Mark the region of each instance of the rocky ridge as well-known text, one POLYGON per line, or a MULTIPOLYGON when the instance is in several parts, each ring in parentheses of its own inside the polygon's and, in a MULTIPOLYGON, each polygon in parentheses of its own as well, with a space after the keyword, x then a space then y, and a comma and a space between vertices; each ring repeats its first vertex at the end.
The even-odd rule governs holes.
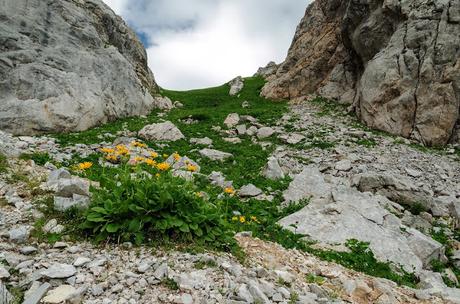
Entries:
POLYGON ((147 114, 155 107, 165 107, 164 100, 157 98, 158 87, 148 66, 146 52, 141 42, 125 22, 100 0, 44 1, 8 0, 2 2, 2 10, 0 14, 0 78, 2 82, 0 88, 0 128, 19 135, 68 131, 80 131, 117 118, 147 114))
POLYGON ((408 138, 414 138, 427 145, 441 145, 458 141, 458 128, 460 101, 460 37, 460 0, 434 1, 423 0, 399 1, 360 1, 316 0, 308 8, 304 17, 298 27, 286 60, 274 71, 264 74, 269 81, 261 93, 266 97, 290 99, 303 98, 310 94, 316 94, 347 104, 351 104, 358 117, 369 126, 408 138))

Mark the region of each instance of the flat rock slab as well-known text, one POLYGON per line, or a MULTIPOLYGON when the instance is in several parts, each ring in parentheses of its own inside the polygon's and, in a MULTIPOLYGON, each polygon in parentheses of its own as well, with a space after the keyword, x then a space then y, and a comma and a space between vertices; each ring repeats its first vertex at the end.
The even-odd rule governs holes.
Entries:
POLYGON ((42 271, 41 274, 46 277, 49 278, 54 279, 58 279, 67 278, 73 276, 77 271, 75 267, 71 265, 65 264, 61 264, 57 263, 52 265, 47 269, 42 271))
POLYGON ((167 122, 153 124, 145 126, 142 130, 139 131, 139 137, 140 137, 146 140, 155 141, 175 141, 186 138, 181 132, 171 121, 165 121, 167 122))
POLYGON ((391 261, 396 265, 400 265, 408 272, 418 272, 428 265, 432 259, 438 259, 443 257, 443 245, 414 229, 404 226, 399 219, 385 208, 392 203, 386 197, 369 193, 363 193, 349 186, 327 183, 317 167, 309 166, 303 172, 296 176, 284 194, 285 199, 289 202, 296 201, 310 197, 311 201, 305 208, 280 220, 280 225, 296 233, 306 235, 307 239, 311 239, 326 245, 343 244, 348 240, 353 239, 370 243, 370 248, 379 261, 391 261))
POLYGON ((229 158, 233 157, 233 155, 229 153, 216 150, 206 148, 199 151, 200 155, 201 155, 212 160, 221 161, 223 161, 229 158))

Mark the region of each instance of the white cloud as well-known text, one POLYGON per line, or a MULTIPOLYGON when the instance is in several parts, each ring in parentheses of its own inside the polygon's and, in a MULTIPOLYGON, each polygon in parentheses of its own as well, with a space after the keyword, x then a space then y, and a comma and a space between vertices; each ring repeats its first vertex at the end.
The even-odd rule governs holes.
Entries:
POLYGON ((253 74, 259 67, 272 60, 279 62, 283 60, 294 34, 295 28, 303 14, 308 1, 302 0, 192 0, 156 0, 152 1, 138 0, 131 1, 125 0, 103 0, 108 4, 128 22, 136 31, 144 33, 152 44, 147 50, 150 66, 155 75, 157 82, 163 87, 173 89, 187 89, 219 85, 238 75, 248 76, 253 74))

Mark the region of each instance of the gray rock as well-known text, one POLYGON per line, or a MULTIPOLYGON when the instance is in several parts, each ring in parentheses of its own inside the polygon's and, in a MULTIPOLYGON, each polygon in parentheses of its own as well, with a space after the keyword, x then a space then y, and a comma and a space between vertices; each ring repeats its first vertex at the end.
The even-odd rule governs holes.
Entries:
POLYGON ((189 143, 199 145, 211 146, 213 143, 212 139, 208 138, 209 137, 205 137, 203 138, 191 138, 189 143))
POLYGON ((230 91, 229 92, 230 96, 233 96, 238 94, 244 87, 244 81, 242 77, 240 76, 239 76, 235 78, 228 83, 230 87, 230 91))
POLYGON ((74 193, 72 198, 55 196, 54 199, 54 208, 55 210, 63 212, 72 208, 81 209, 79 210, 86 209, 89 205, 90 201, 89 197, 76 194, 75 195, 74 193))
POLYGON ((8 270, 2 266, 0 266, 0 280, 2 280, 10 277, 10 274, 8 270))
POLYGON ((254 197, 259 195, 263 193, 261 189, 258 188, 252 184, 249 184, 242 187, 241 188, 238 193, 240 197, 254 197))
POLYGON ((48 185, 52 185, 57 184, 59 180, 64 179, 71 179, 72 177, 70 173, 65 169, 64 168, 60 168, 52 171, 50 173, 47 181, 48 185))
POLYGON ((146 114, 154 108, 155 104, 152 94, 156 94, 159 89, 147 64, 147 56, 142 44, 134 32, 103 1, 97 0, 80 2, 70 1, 53 2, 51 6, 47 2, 39 1, 33 5, 27 0, 7 0, 3 2, 2 14, 4 18, 0 40, 7 41, 0 55, 0 79, 4 80, 0 96, 0 129, 4 129, 16 134, 33 134, 47 132, 80 131, 116 118, 146 114))
POLYGON ((186 138, 181 132, 171 121, 165 121, 167 122, 153 124, 145 126, 144 128, 139 131, 138 136, 146 140, 155 141, 175 141, 186 138))
POLYGON ((240 118, 238 113, 232 113, 228 115, 224 121, 224 123, 228 128, 232 128, 239 124, 240 120, 240 118))
POLYGON ((280 225, 297 233, 306 235, 308 239, 312 239, 324 244, 343 244, 350 239, 356 239, 361 241, 370 242, 370 248, 378 259, 382 261, 391 261, 397 265, 401 265, 406 271, 417 273, 433 259, 443 257, 443 246, 415 229, 407 228, 401 229, 402 225, 399 219, 388 211, 386 207, 389 203, 387 199, 381 196, 360 192, 344 185, 336 186, 325 181, 323 177, 316 168, 307 167, 302 173, 295 177, 289 188, 284 194, 287 201, 294 201, 311 195, 311 202, 303 209, 281 220, 280 225))
POLYGON ((352 169, 352 164, 350 160, 346 159, 340 161, 335 164, 335 169, 339 171, 348 171, 352 169))
POLYGON ((228 138, 223 138, 224 141, 234 144, 239 144, 243 141, 240 138, 236 137, 232 137, 228 138))
POLYGON ((92 261, 90 260, 92 259, 85 257, 79 257, 74 261, 73 266, 78 267, 84 266, 86 264, 92 261))
POLYGON ((159 109, 164 110, 170 110, 174 108, 174 105, 171 100, 167 97, 158 96, 154 98, 156 107, 159 109))
POLYGON ((155 271, 153 274, 153 276, 159 280, 161 280, 166 277, 167 277, 169 272, 169 268, 167 264, 168 263, 162 263, 155 271))
POLYGON ((248 286, 245 284, 241 284, 238 288, 237 292, 236 292, 238 299, 246 302, 247 303, 254 303, 254 299, 250 292, 249 291, 248 286))
POLYGON ((51 219, 44 225, 43 230, 44 232, 49 233, 54 233, 58 234, 62 232, 66 228, 58 223, 56 219, 51 219))
POLYGON ((226 180, 224 175, 220 172, 217 172, 213 171, 208 177, 208 178, 211 182, 211 184, 216 185, 222 188, 232 187, 233 183, 232 181, 228 181, 226 180))
POLYGON ((271 61, 264 67, 260 67, 256 73, 255 76, 260 76, 266 78, 276 73, 277 68, 278 70, 278 66, 275 62, 271 61))
POLYGON ((294 177, 294 180, 290 184, 288 188, 283 194, 284 201, 288 203, 291 202, 295 202, 312 197, 319 198, 329 198, 331 194, 331 185, 325 182, 323 175, 320 173, 319 169, 313 166, 310 166, 305 169, 299 174, 294 177))
POLYGON ((12 294, 8 291, 7 287, 5 286, 1 280, 0 281, 0 299, 2 304, 9 304, 13 302, 13 298, 12 294))
POLYGON ((252 280, 251 280, 248 285, 249 285, 249 291, 253 298, 255 302, 263 304, 267 304, 271 303, 271 302, 267 296, 262 292, 259 285, 256 281, 252 280))
POLYGON ((42 271, 41 274, 47 278, 56 279, 68 278, 72 276, 77 272, 76 268, 72 265, 56 263, 51 265, 48 269, 42 271))
POLYGON ((69 301, 75 297, 78 296, 78 290, 72 286, 70 285, 62 285, 48 292, 48 294, 43 300, 44 303, 56 304, 59 303, 64 303, 67 301, 69 301))
POLYGON ((56 196, 63 197, 72 198, 75 194, 88 197, 90 196, 90 185, 88 181, 77 177, 70 179, 59 179, 55 187, 56 196))
POLYGON ((269 137, 273 135, 275 132, 275 130, 273 128, 269 127, 263 127, 259 129, 258 129, 257 133, 257 137, 260 139, 264 139, 269 137))
POLYGON ((25 255, 27 255, 37 252, 37 248, 32 246, 25 246, 20 248, 20 252, 25 255))
POLYGON ((246 126, 245 124, 241 124, 236 126, 236 130, 238 134, 238 135, 242 136, 240 135, 245 135, 247 130, 246 126))
POLYGON ((212 149, 211 149, 206 148, 199 151, 200 155, 215 161, 223 161, 229 158, 233 157, 233 155, 229 153, 224 152, 212 149))
POLYGON ((20 226, 20 227, 12 229, 8 232, 10 241, 19 243, 23 243, 26 242, 29 237, 30 231, 29 232, 29 227, 25 226, 20 226))
POLYGON ((285 175, 282 169, 279 164, 278 159, 275 157, 269 157, 266 165, 264 169, 262 174, 266 177, 273 180, 282 179, 286 176, 285 175))
POLYGON ((38 304, 47 292, 51 286, 49 283, 44 283, 41 285, 28 296, 25 299, 23 303, 24 304, 38 304))
POLYGON ((428 208, 431 206, 432 199, 429 193, 428 193, 414 185, 411 181, 404 177, 399 175, 384 173, 380 173, 368 172, 356 177, 359 191, 367 192, 366 191, 379 194, 385 196, 395 202, 405 204, 422 204, 428 208))
POLYGON ((459 9, 458 0, 432 1, 423 0, 389 1, 320 0, 311 3, 298 27, 286 59, 270 77, 262 92, 262 96, 274 99, 304 100, 311 94, 322 96, 340 103, 353 104, 352 108, 360 119, 369 126, 408 138, 414 138, 427 145, 445 145, 459 134, 458 124, 460 98, 460 68, 458 64, 460 39, 459 9))
POLYGON ((252 126, 248 128, 246 132, 247 135, 252 136, 256 135, 258 130, 258 128, 254 126, 252 126))

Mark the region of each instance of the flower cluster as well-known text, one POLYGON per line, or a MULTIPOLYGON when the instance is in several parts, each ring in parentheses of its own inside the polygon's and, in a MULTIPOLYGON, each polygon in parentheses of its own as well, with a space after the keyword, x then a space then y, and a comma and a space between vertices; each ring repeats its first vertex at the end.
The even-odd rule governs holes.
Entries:
POLYGON ((89 162, 83 162, 81 163, 80 163, 76 165, 75 165, 74 169, 81 171, 84 171, 92 167, 93 165, 93 163, 89 162))
POLYGON ((241 215, 239 216, 233 216, 232 219, 233 222, 238 222, 243 224, 246 223, 260 223, 256 216, 251 216, 247 218, 246 216, 241 215))

